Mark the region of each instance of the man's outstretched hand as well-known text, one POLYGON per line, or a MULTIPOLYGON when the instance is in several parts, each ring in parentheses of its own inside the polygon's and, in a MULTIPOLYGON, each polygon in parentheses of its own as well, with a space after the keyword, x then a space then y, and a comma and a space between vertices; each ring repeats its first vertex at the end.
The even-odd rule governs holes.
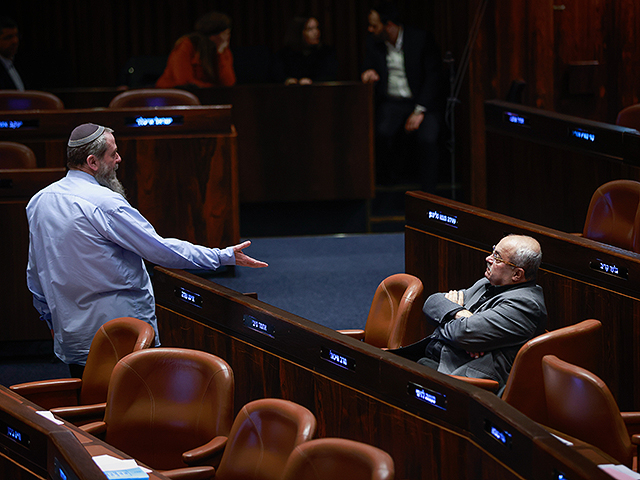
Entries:
POLYGON ((246 241, 242 243, 234 246, 232 248, 234 252, 237 266, 244 266, 254 268, 261 268, 269 266, 267 263, 252 258, 246 255, 242 250, 250 246, 252 241, 246 241))

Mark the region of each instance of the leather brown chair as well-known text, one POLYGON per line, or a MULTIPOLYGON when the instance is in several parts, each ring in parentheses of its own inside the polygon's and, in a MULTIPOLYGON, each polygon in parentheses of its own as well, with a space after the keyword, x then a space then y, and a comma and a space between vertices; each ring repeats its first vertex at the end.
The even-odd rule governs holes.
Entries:
POLYGON ((582 236, 597 241, 635 252, 640 254, 640 182, 629 180, 614 180, 603 185, 596 190, 591 199, 583 230, 582 236))
POLYGON ((145 88, 141 89, 136 89, 125 91, 115 96, 109 104, 109 108, 126 108, 149 107, 180 106, 190 106, 201 105, 197 96, 192 93, 185 90, 177 89, 168 89, 145 88))
POLYGON ((627 107, 621 110, 618 115, 616 120, 616 124, 620 126, 631 128, 635 129, 640 131, 640 104, 636 104, 627 107))
POLYGON ((33 169, 37 168, 37 163, 35 153, 27 146, 20 143, 5 141, 0 141, 0 169, 33 169))
POLYGON ((132 352, 149 348, 155 339, 155 332, 152 326, 146 322, 132 317, 123 317, 106 322, 96 333, 92 341, 82 379, 70 378, 37 381, 14 385, 10 389, 46 409, 50 409, 53 413, 78 425, 102 419, 103 417, 109 382, 113 368, 120 359, 132 352))
MULTIPOLYGON (((516 356, 504 390, 502 394, 502 399, 535 421, 541 423, 545 423, 547 418, 544 382, 542 371, 542 358, 546 355, 556 355, 573 363, 596 372, 599 367, 601 358, 601 322, 594 319, 588 319, 577 324, 564 327, 547 332, 532 339, 523 345, 516 356)), ((491 380, 485 380, 487 386, 493 382, 496 391, 498 383, 491 380)), ((475 380, 456 377, 463 380, 470 380, 472 384, 475 380)))
POLYGON ((281 399, 267 398, 253 401, 245 405, 236 417, 226 442, 222 438, 218 448, 224 448, 224 452, 215 476, 216 480, 227 480, 243 478, 255 480, 279 480, 291 452, 299 445, 313 438, 317 424, 315 416, 306 408, 293 402, 281 399))
POLYGON ((170 478, 211 478, 216 470, 206 462, 215 462, 215 455, 219 452, 211 448, 229 435, 233 419, 234 379, 232 369, 224 360, 206 352, 177 348, 154 348, 134 352, 120 360, 113 370, 107 398, 104 421, 81 426, 83 430, 101 437, 104 441, 170 478))
POLYGON ((283 480, 334 480, 338 479, 361 480, 393 480, 395 471, 393 460, 389 454, 378 448, 361 442, 339 438, 322 438, 303 443, 296 447, 289 458, 284 470, 283 480))
POLYGON ((64 109, 64 105, 61 99, 53 94, 47 92, 35 90, 18 91, 16 90, 0 90, 0 111, 27 110, 59 110, 64 109))
POLYGON ((548 417, 546 426, 595 446, 630 468, 634 467, 634 459, 637 455, 637 445, 640 445, 640 435, 630 436, 620 411, 612 394, 604 382, 590 371, 559 359, 553 355, 546 355, 542 361, 548 417))
POLYGON ((338 332, 380 348, 394 349, 414 343, 427 336, 427 323, 422 314, 423 296, 423 284, 417 277, 407 274, 401 273, 389 276, 380 283, 375 292, 364 330, 358 329, 338 330, 338 332))

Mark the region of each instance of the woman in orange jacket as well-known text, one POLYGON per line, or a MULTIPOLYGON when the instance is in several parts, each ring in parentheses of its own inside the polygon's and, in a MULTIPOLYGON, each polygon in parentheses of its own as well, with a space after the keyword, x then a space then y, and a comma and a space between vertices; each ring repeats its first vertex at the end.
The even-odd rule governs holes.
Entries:
POLYGON ((229 43, 231 31, 231 20, 227 15, 217 12, 210 12, 202 17, 196 22, 195 31, 178 39, 170 55, 164 72, 156 83, 156 88, 172 88, 182 86, 194 86, 203 88, 215 86, 231 86, 235 84, 236 80, 233 64, 233 56, 229 48, 229 43))

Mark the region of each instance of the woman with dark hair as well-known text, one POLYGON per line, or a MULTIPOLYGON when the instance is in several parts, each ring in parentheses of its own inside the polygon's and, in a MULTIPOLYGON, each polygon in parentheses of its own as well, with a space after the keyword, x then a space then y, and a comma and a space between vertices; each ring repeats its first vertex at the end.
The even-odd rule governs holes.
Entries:
POLYGON ((322 44, 319 23, 315 17, 295 17, 288 30, 285 40, 285 46, 278 54, 278 81, 283 81, 286 85, 296 84, 305 85, 313 82, 337 80, 337 58, 334 48, 322 44))
POLYGON ((156 88, 171 88, 181 86, 211 87, 216 86, 231 86, 235 84, 236 80, 233 64, 233 56, 229 48, 229 44, 231 29, 231 20, 227 15, 217 12, 210 12, 198 20, 195 25, 195 31, 178 39, 170 55, 164 72, 156 83, 156 88))

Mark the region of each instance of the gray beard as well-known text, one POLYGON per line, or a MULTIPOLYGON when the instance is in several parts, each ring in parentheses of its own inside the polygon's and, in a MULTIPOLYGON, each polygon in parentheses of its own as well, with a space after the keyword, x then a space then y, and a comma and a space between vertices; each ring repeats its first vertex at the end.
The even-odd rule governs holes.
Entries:
POLYGON ((96 172, 95 177, 99 184, 106 187, 115 192, 121 195, 126 199, 126 196, 124 188, 120 181, 117 178, 115 169, 113 170, 108 170, 107 168, 103 168, 105 164, 101 164, 100 169, 96 172))

